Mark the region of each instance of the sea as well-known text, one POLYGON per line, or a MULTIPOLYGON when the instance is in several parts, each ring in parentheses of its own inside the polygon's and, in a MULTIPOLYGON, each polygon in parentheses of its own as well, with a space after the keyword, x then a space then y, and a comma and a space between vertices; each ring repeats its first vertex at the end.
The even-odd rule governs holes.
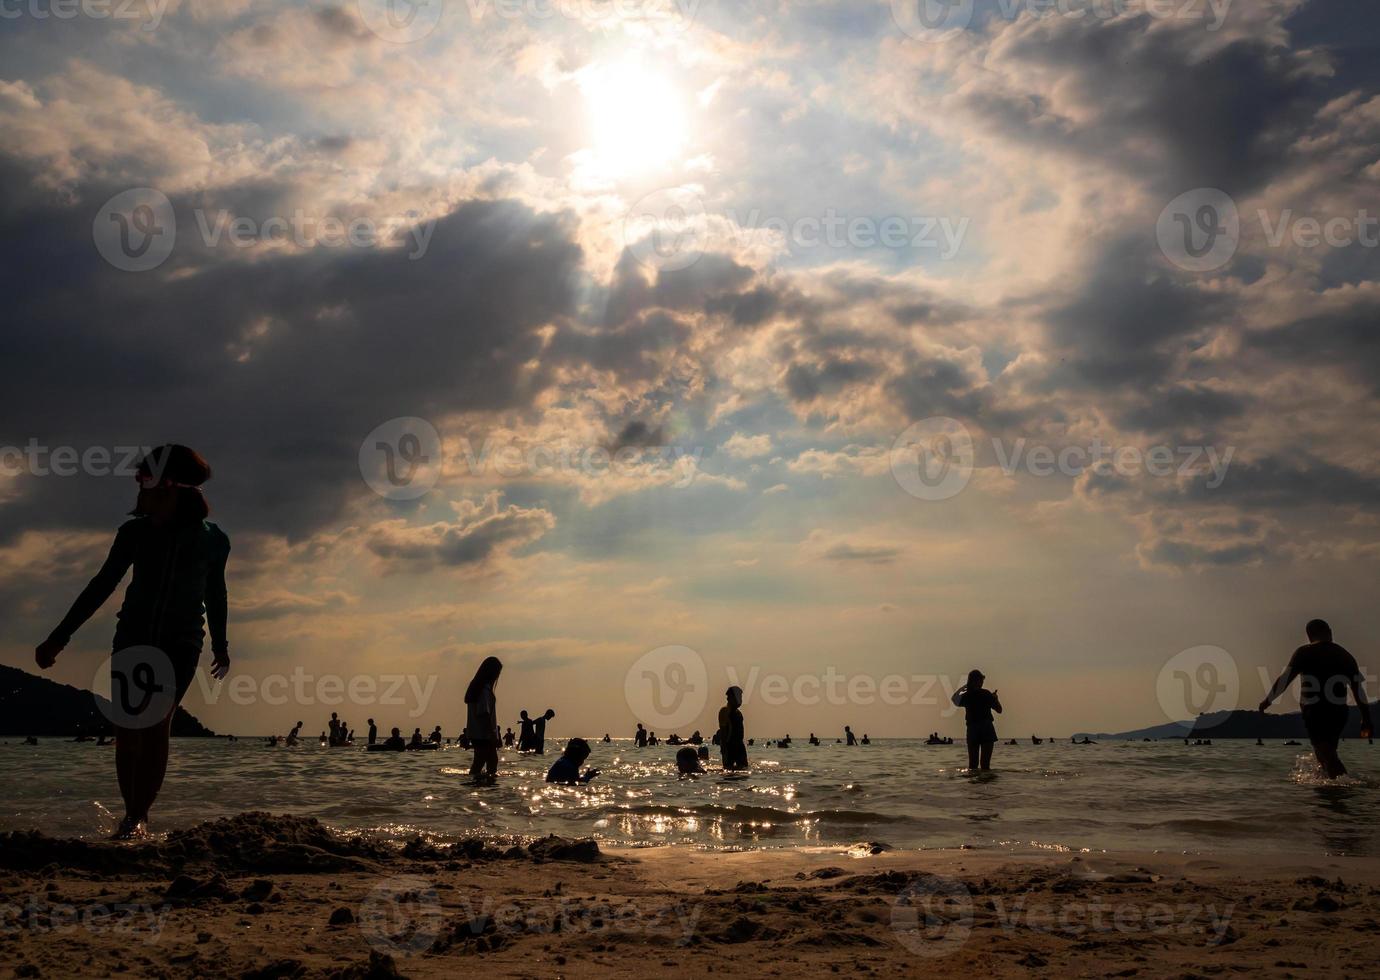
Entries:
MULTIPOLYGON (((1349 740, 1341 749, 1352 774, 1334 783, 1320 777, 1307 746, 1234 740, 1187 746, 1182 741, 1070 743, 1067 739, 997 746, 991 773, 967 773, 964 744, 933 746, 916 739, 879 739, 866 746, 794 742, 788 747, 753 746, 746 777, 717 772, 717 749, 706 776, 677 779, 673 746, 638 748, 627 740, 591 744, 599 778, 579 788, 544 783, 559 740, 547 738, 547 755, 502 753, 497 786, 473 786, 468 775, 471 754, 455 745, 427 752, 369 753, 360 746, 327 749, 313 740, 290 748, 246 738, 173 739, 168 775, 150 829, 163 832, 250 810, 315 817, 344 834, 364 833, 401 842, 420 836, 441 841, 477 836, 518 840, 554 834, 632 846, 685 845, 706 849, 844 848, 877 844, 903 849, 975 847, 1013 851, 1122 851, 1293 857, 1380 854, 1380 747, 1349 740)), ((34 746, 12 739, 0 743, 6 788, 0 800, 0 830, 37 829, 51 835, 95 839, 111 833, 121 812, 111 747, 46 738, 34 746)))

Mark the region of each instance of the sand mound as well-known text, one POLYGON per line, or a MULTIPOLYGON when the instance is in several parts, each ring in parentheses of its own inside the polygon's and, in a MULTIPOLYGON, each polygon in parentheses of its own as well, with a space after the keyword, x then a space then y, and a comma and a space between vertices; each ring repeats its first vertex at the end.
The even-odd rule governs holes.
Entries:
POLYGON ((38 831, 12 832, 0 835, 0 867, 12 870, 38 870, 50 865, 100 874, 169 875, 193 868, 231 873, 296 873, 366 871, 395 854, 386 845, 361 838, 345 839, 334 834, 315 819, 254 812, 202 824, 186 830, 172 832, 165 839, 133 843, 97 842, 52 838, 38 831))
POLYGON ((419 838, 401 848, 365 837, 341 837, 314 819, 252 811, 168 834, 166 838, 142 842, 99 842, 53 838, 35 830, 0 834, 0 869, 34 872, 51 866, 98 875, 173 876, 189 871, 236 876, 252 874, 291 874, 372 871, 401 859, 422 862, 511 860, 596 862, 602 857, 596 842, 590 838, 574 840, 556 836, 536 840, 526 847, 516 846, 499 849, 479 839, 436 845, 419 838))

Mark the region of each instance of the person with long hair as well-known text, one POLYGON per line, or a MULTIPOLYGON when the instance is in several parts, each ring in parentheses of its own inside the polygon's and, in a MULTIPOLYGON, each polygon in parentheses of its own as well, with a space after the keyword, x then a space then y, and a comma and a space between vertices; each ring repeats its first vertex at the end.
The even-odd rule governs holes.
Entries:
POLYGON ((490 655, 480 664, 466 691, 467 720, 464 733, 473 746, 474 758, 470 773, 476 782, 492 782, 496 780, 499 746, 501 739, 497 716, 495 687, 502 670, 502 662, 490 655))
POLYGON ((955 691, 951 698, 952 704, 965 709, 966 737, 970 771, 990 771, 992 753, 997 740, 993 712, 1001 714, 1003 709, 996 690, 989 691, 984 688, 985 676, 980 670, 974 669, 969 672, 966 684, 955 691))
POLYGON ((225 570, 231 543, 223 531, 208 520, 210 510, 201 486, 212 476, 211 466, 188 446, 167 444, 150 451, 137 467, 138 495, 131 518, 120 527, 103 566, 79 596, 64 619, 35 652, 37 667, 48 670, 79 628, 107 601, 132 567, 133 574, 121 607, 113 643, 111 712, 116 731, 116 771, 126 812, 114 836, 123 839, 145 836, 151 808, 160 791, 167 769, 171 723, 177 708, 193 681, 208 630, 212 648, 211 675, 220 680, 229 672, 225 570))

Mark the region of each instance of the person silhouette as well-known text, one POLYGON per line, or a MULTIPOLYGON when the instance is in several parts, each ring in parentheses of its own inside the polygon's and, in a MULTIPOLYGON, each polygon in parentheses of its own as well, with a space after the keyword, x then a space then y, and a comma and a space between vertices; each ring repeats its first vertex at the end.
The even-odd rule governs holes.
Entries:
POLYGON ((529 752, 533 750, 535 723, 529 716, 528 711, 524 709, 520 711, 518 747, 519 752, 529 752))
POLYGON ((975 669, 969 672, 967 683, 952 694, 951 700, 954 705, 965 709, 967 730, 966 737, 970 771, 990 769, 991 756, 997 737, 992 712, 1002 713, 1002 707, 996 691, 987 691, 982 686, 986 678, 980 670, 975 669))
POLYGON ((845 732, 846 744, 849 746, 855 746, 857 743, 856 737, 849 726, 845 726, 845 732))
POLYGON ((640 748, 647 746, 648 734, 643 724, 638 723, 635 738, 635 745, 640 748))
POLYGON ((723 767, 726 771, 746 770, 748 766, 746 747, 744 740, 745 730, 744 718, 741 709, 743 697, 742 689, 735 685, 726 690, 726 705, 719 711, 720 748, 723 767))
POLYGON ((503 738, 503 747, 510 748, 514 747, 515 737, 511 728, 505 730, 503 738))
POLYGON ((591 768, 585 770, 582 775, 579 767, 587 760, 591 753, 591 748, 588 742, 581 738, 572 738, 568 742, 562 755, 550 768, 546 777, 546 782, 575 785, 587 783, 599 775, 600 770, 591 768))
MULTIPOLYGON (((230 549, 229 539, 217 525, 208 521, 210 510, 201 486, 213 475, 207 460, 185 445, 167 444, 150 451, 136 466, 138 493, 131 519, 120 526, 105 562, 52 633, 34 650, 37 667, 49 670, 76 632, 108 600, 131 567, 134 573, 120 609, 112 647, 116 653, 138 647, 155 648, 171 665, 171 697, 142 699, 140 708, 116 724, 116 772, 126 811, 114 836, 124 839, 146 835, 150 811, 162 787, 167 768, 171 724, 177 708, 192 683, 203 650, 204 628, 210 635, 212 651, 211 675, 222 680, 230 670, 227 635, 228 606, 225 571, 230 549), (142 717, 148 711, 166 710, 166 717, 142 717)), ((112 659, 112 693, 127 680, 112 659)), ((135 669, 132 677, 148 676, 135 669)))
POLYGON ((497 716, 495 688, 503 667, 498 658, 491 656, 481 662, 466 691, 467 720, 464 733, 472 743, 474 756, 470 773, 476 782, 495 782, 498 762, 499 727, 497 716))
POLYGON ((555 717, 555 711, 549 708, 543 714, 533 721, 532 751, 538 754, 544 754, 544 746, 546 723, 555 717))
POLYGON ((1320 618, 1306 623, 1305 633, 1309 642, 1295 650, 1285 668, 1260 704, 1258 709, 1263 713, 1289 688, 1295 677, 1301 678, 1299 698, 1303 722, 1317 760, 1329 778, 1337 778, 1347 773, 1338 753, 1339 742, 1349 718, 1347 695, 1349 690, 1360 709, 1362 738, 1370 739, 1373 732, 1372 717, 1364 689, 1364 679, 1353 654, 1334 642, 1331 627, 1320 618))
POLYGON ((705 772, 700 760, 700 755, 696 748, 688 746, 678 750, 676 757, 676 763, 679 778, 698 775, 705 772))

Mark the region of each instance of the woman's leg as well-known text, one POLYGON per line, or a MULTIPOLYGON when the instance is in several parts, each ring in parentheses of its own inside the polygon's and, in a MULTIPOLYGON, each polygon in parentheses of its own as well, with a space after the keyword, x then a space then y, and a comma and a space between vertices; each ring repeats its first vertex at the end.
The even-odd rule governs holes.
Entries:
POLYGON ((166 719, 150 727, 137 729, 117 728, 116 760, 117 776, 126 810, 126 821, 131 823, 146 822, 164 781, 168 762, 172 713, 166 719))
POLYGON ((971 735, 967 740, 968 766, 968 770, 977 770, 979 763, 979 744, 971 735))
POLYGON ((981 754, 980 765, 982 770, 989 770, 994 746, 994 742, 985 742, 981 744, 981 754))

